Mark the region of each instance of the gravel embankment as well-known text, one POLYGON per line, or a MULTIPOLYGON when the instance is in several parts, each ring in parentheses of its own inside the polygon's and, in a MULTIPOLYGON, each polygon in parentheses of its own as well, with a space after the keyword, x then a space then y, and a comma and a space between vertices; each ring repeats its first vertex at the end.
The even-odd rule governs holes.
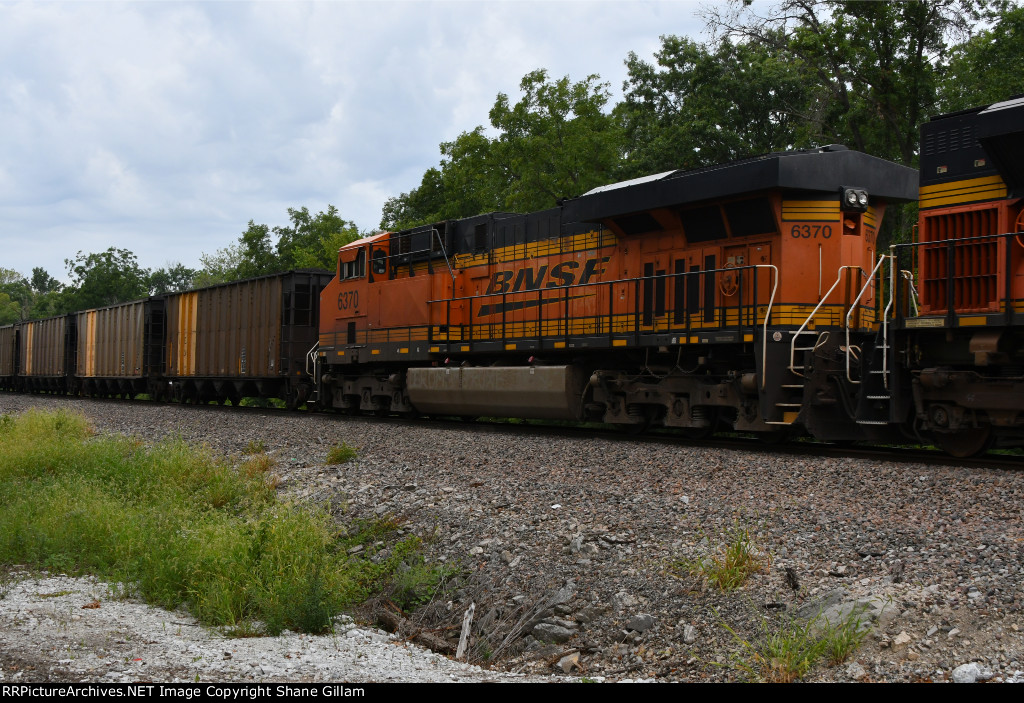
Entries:
MULTIPOLYGON (((206 409, 0 395, 0 413, 70 405, 82 409, 101 432, 122 432, 153 439, 176 435, 236 455, 252 441, 262 441, 276 460, 282 492, 327 505, 343 518, 389 514, 426 539, 430 556, 458 566, 465 578, 457 590, 412 619, 403 635, 420 626, 454 642, 466 607, 475 602, 473 658, 497 662, 489 674, 431 655, 405 654, 420 663, 395 671, 399 680, 495 680, 500 669, 547 677, 553 673, 611 680, 734 680, 741 674, 728 665, 736 653, 751 659, 738 638, 754 643, 774 622, 860 603, 873 629, 851 658, 838 666, 817 665, 804 679, 816 681, 917 681, 963 679, 1024 680, 1024 473, 684 447, 619 440, 582 440, 521 431, 512 426, 484 429, 300 414, 271 416, 206 409), (743 527, 771 563, 741 588, 724 594, 691 575, 680 564, 705 557, 739 529, 743 527), (328 448, 341 440, 359 448, 358 460, 341 466, 323 465, 328 448)), ((387 672, 330 665, 351 624, 332 639, 299 638, 256 647, 262 654, 247 654, 250 640, 218 640, 205 633, 219 661, 182 643, 169 625, 148 631, 144 671, 121 666, 118 676, 156 679, 198 675, 205 680, 389 680, 387 672)), ((88 611, 69 604, 63 622, 72 639, 40 642, 39 629, 8 626, 13 621, 60 611, 39 586, 23 589, 30 600, 0 599, 0 662, 6 682, 17 668, 26 679, 97 680, 109 671, 80 664, 105 646, 124 659, 115 633, 93 638, 78 635, 104 607, 88 611)), ((181 613, 152 619, 182 621, 181 613)))

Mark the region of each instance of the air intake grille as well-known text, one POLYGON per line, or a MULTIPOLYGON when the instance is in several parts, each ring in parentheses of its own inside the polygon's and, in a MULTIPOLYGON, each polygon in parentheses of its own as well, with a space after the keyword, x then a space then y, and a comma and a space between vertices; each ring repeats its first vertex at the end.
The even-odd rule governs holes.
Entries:
POLYGON ((927 244, 952 239, 972 238, 998 234, 998 209, 993 208, 966 212, 939 214, 925 217, 920 237, 923 247, 921 266, 921 279, 923 283, 921 292, 922 314, 944 313, 948 311, 950 289, 952 285, 953 305, 955 312, 980 311, 993 311, 998 309, 999 240, 995 238, 949 244, 927 244), (951 254, 954 258, 951 270, 949 259, 951 254))

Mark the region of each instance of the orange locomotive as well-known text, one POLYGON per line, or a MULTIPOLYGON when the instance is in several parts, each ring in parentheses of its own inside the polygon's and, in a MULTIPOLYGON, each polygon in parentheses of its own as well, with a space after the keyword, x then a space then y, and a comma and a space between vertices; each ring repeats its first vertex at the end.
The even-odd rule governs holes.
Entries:
POLYGON ((693 171, 675 171, 598 188, 549 210, 525 215, 496 213, 383 234, 356 242, 340 250, 337 274, 322 293, 317 374, 319 405, 338 409, 473 416, 488 415, 598 421, 638 426, 665 425, 700 435, 722 428, 776 434, 818 418, 814 433, 825 438, 870 438, 888 433, 886 424, 856 423, 857 394, 847 350, 875 339, 879 256, 875 240, 887 203, 914 200, 916 171, 837 146, 812 150, 775 154, 693 171))
POLYGON ((916 285, 893 286, 897 293, 889 353, 889 366, 901 372, 892 385, 890 419, 910 424, 919 436, 933 441, 954 455, 964 456, 984 451, 996 438, 1004 445, 1024 443, 1024 222, 1024 96, 1009 101, 933 118, 922 126, 919 221, 917 243, 894 247, 893 280, 913 281, 916 285))

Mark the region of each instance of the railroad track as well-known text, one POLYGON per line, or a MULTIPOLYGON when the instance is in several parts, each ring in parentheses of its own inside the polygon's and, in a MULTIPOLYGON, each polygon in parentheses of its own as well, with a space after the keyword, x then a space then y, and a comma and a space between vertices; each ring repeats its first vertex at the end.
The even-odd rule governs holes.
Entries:
MULTIPOLYGON (((359 422, 422 425, 426 423, 439 428, 519 434, 669 445, 697 448, 759 452, 783 455, 881 460, 909 464, 1000 470, 1024 470, 1024 450, 1004 450, 966 459, 949 456, 940 450, 917 447, 830 443, 801 438, 773 443, 754 437, 732 434, 717 435, 706 439, 694 439, 669 430, 659 429, 651 432, 637 433, 618 428, 564 425, 537 421, 512 421, 488 418, 466 419, 443 417, 379 417, 368 414, 343 415, 330 412, 312 411, 315 415, 359 422)), ((295 412, 281 408, 245 406, 236 407, 209 404, 189 406, 198 412, 212 412, 247 413, 266 416, 296 416, 295 412)), ((124 403, 124 400, 95 398, 96 402, 124 403)), ((133 400, 127 402, 153 404, 148 400, 133 400)), ((181 403, 163 403, 159 404, 182 407, 181 403)))

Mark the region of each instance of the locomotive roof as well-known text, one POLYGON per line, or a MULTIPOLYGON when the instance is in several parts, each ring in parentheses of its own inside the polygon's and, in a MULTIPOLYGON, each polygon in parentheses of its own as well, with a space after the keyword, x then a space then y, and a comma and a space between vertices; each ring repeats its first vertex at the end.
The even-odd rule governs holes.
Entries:
POLYGON ((916 200, 918 193, 918 174, 915 170, 838 145, 814 149, 771 154, 699 169, 672 171, 596 188, 574 199, 568 200, 563 204, 563 222, 597 221, 613 216, 736 196, 763 190, 782 189, 836 193, 843 187, 866 188, 871 196, 899 202, 916 200))
POLYGON ((1024 166, 1020 163, 1024 155, 1024 96, 1018 96, 1013 99, 994 104, 978 113, 977 137, 982 146, 994 162, 1009 190, 1010 197, 1021 197, 1024 193, 1024 166))

